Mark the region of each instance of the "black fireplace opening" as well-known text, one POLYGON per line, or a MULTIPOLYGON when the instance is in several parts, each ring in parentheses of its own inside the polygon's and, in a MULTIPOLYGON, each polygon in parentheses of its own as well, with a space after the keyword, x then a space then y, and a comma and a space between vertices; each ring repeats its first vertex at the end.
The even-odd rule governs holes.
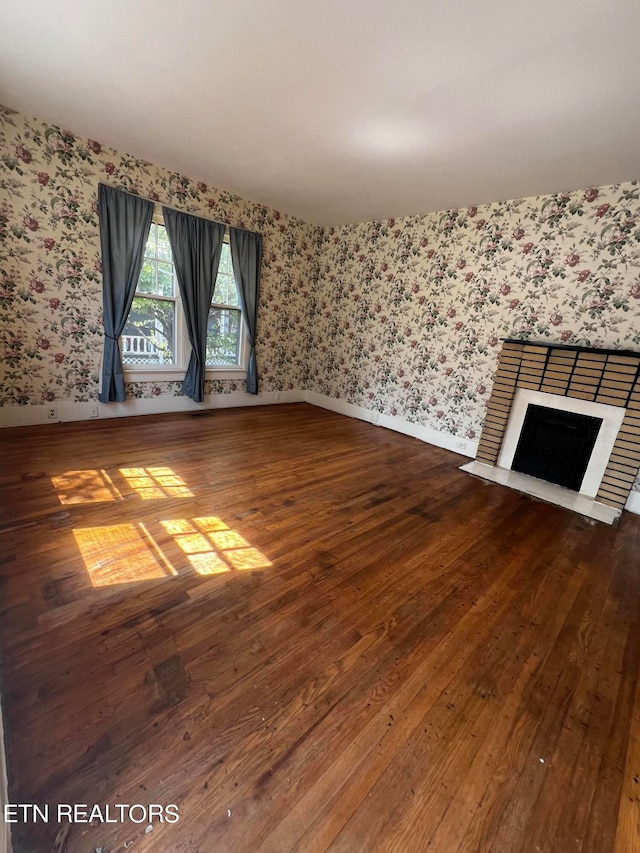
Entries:
POLYGON ((579 492, 602 422, 601 418, 529 404, 527 410, 512 464, 512 469, 579 492))

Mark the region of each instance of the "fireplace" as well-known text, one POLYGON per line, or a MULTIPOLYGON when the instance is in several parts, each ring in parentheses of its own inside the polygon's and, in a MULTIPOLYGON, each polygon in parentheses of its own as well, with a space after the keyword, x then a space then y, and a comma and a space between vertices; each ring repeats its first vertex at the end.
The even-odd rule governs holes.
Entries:
POLYGON ((511 467, 514 470, 579 492, 602 424, 601 418, 529 404, 511 467))
POLYGON ((586 348, 507 340, 503 345, 475 461, 463 466, 463 470, 575 510, 597 520, 613 523, 619 518, 640 467, 640 352, 586 348))

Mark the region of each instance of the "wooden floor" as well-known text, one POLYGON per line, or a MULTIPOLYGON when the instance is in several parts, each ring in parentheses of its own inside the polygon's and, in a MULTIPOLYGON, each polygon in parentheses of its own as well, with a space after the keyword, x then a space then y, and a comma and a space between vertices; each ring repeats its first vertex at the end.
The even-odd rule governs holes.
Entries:
MULTIPOLYGON (((302 404, 220 411, 200 417, 184 414, 6 430, 1 433, 0 637, 11 798, 14 803, 60 804, 178 804, 179 823, 121 823, 73 824, 64 844, 68 853, 129 850, 136 853, 292 851, 509 852, 640 851, 640 518, 626 514, 615 530, 458 472, 463 458, 398 434, 302 404)), ((52 822, 14 826, 15 852, 51 851, 59 826, 52 822)))

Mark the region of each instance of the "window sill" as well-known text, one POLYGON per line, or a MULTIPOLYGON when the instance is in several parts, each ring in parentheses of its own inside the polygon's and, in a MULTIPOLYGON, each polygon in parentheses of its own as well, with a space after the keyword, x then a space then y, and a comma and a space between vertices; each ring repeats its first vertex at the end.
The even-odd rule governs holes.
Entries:
MULTIPOLYGON (((152 382, 181 381, 184 379, 186 368, 177 368, 157 368, 125 369, 124 376, 125 382, 152 382)), ((247 372, 246 368, 233 368, 222 367, 218 368, 206 368, 205 379, 210 380, 221 380, 230 379, 238 381, 246 380, 247 372)))

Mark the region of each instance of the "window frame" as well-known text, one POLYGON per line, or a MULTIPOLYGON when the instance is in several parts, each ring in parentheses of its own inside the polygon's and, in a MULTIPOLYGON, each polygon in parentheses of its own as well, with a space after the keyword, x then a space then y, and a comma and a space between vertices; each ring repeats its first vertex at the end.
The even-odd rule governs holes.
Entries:
MULTIPOLYGON (((161 295, 155 292, 146 292, 136 289, 133 299, 148 299, 152 301, 172 302, 174 307, 173 318, 173 342, 174 362, 157 364, 127 364, 125 360, 123 343, 124 331, 120 338, 120 349, 126 378, 130 371, 144 373, 152 371, 154 375, 158 372, 172 372, 180 369, 183 346, 183 338, 187 328, 180 321, 184 316, 181 306, 177 283, 175 279, 175 265, 172 258, 171 262, 164 261, 159 258, 156 244, 156 251, 152 259, 145 253, 143 260, 143 266, 146 261, 151 260, 155 267, 156 277, 158 273, 158 262, 170 263, 173 269, 174 283, 174 292, 172 296, 161 295)), ((154 214, 152 218, 151 229, 155 225, 164 225, 162 218, 154 214)), ((133 310, 133 304, 129 314, 133 310)))
MULTIPOLYGON (((237 304, 218 302, 213 298, 215 295, 215 287, 213 292, 209 312, 213 309, 225 311, 239 312, 239 364, 245 365, 244 369, 246 373, 248 361, 247 339, 242 307, 242 300, 241 295, 238 291, 238 287, 233 274, 232 260, 230 250, 230 239, 226 230, 223 242, 229 249, 229 257, 238 299, 237 304)), ((207 365, 205 369, 219 371, 239 369, 232 365, 207 365)))
MULTIPOLYGON (((175 364, 137 365, 123 363, 124 376, 125 382, 147 382, 178 381, 183 379, 188 366, 191 350, 182 301, 178 284, 175 280, 175 293, 173 297, 158 297, 140 292, 136 289, 135 297, 158 298, 175 302, 175 364)), ((221 305, 212 301, 210 307, 227 308, 240 311, 240 329, 239 365, 207 365, 205 369, 205 379, 221 380, 226 379, 243 380, 247 377, 249 349, 243 312, 241 306, 221 305)), ((164 220, 161 212, 156 207, 152 219, 153 224, 164 226, 164 220)), ((229 244, 229 233, 226 227, 223 242, 229 244)), ((122 355, 122 335, 119 340, 122 355)))

